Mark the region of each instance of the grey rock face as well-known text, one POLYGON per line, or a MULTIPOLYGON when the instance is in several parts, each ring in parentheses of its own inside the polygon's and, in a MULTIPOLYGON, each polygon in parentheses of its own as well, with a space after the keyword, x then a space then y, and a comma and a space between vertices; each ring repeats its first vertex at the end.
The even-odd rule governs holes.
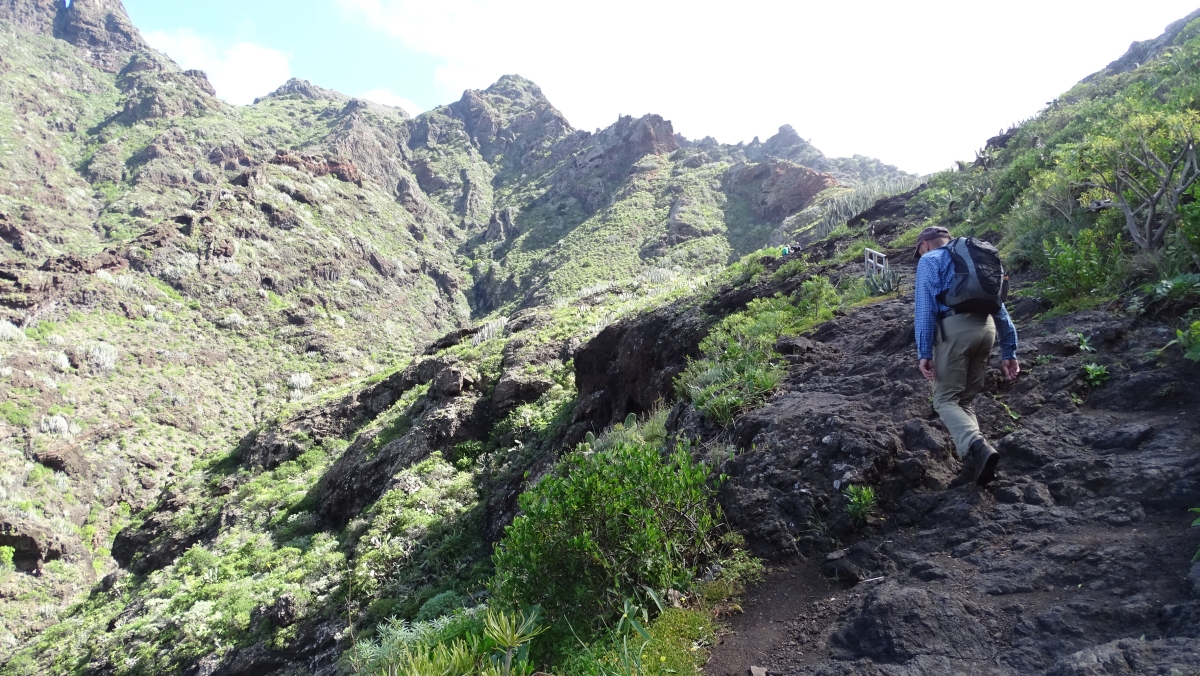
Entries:
POLYGON ((66 8, 59 11, 54 22, 54 35, 81 49, 84 58, 102 70, 115 73, 124 67, 132 53, 148 49, 138 30, 133 26, 120 0, 74 0, 66 8))
POLYGON ((3 0, 0 4, 0 20, 8 21, 17 26, 31 32, 45 34, 53 34, 54 20, 63 4, 62 0, 3 0))

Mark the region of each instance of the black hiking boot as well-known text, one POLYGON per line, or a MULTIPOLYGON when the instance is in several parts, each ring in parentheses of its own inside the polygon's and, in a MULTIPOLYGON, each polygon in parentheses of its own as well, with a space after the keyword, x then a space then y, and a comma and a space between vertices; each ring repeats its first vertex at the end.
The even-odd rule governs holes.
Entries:
POLYGON ((951 488, 973 483, 982 487, 994 480, 996 467, 1000 456, 984 439, 978 439, 971 446, 967 454, 962 460, 963 465, 959 475, 950 485, 951 488))

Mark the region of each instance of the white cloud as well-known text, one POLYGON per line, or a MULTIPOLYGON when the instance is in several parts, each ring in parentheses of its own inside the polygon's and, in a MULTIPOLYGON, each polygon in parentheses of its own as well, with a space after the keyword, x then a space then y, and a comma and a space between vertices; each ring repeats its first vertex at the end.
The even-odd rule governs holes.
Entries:
POLYGON ((402 97, 392 92, 386 88, 375 88, 360 95, 359 98, 390 106, 398 107, 402 109, 410 115, 416 115, 424 111, 424 109, 408 99, 402 97))
POLYGON ((272 91, 290 78, 290 63, 291 55, 249 42, 241 42, 221 47, 213 40, 185 28, 169 31, 154 31, 144 34, 149 45, 167 54, 185 69, 195 68, 205 71, 219 96, 230 103, 243 105, 252 103, 254 99, 272 91))
POLYGON ((610 125, 618 114, 660 113, 688 137, 713 136, 726 143, 768 136, 787 122, 830 155, 869 154, 913 171, 933 171, 965 158, 1000 129, 1029 116, 1083 77, 1121 55, 1132 40, 1156 37, 1167 23, 1194 10, 1194 0, 1162 0, 1141 5, 1135 13, 1118 0, 1014 0, 973 4, 958 0, 864 0, 859 2, 821 3, 786 0, 742 0, 732 3, 699 3, 680 0, 505 0, 335 0, 343 10, 441 62, 435 73, 441 96, 455 99, 463 89, 484 87, 505 73, 518 73, 534 80, 577 127, 588 129, 610 125))

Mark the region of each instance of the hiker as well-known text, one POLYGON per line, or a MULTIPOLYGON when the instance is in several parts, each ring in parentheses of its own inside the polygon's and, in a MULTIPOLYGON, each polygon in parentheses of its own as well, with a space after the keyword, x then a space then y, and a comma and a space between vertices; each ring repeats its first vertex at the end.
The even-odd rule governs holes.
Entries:
POLYGON ((1021 370, 1016 355, 1018 335, 1003 303, 1007 293, 1007 281, 996 250, 990 244, 974 238, 952 238, 947 228, 927 227, 918 235, 914 257, 918 260, 915 288, 915 330, 920 372, 933 384, 933 406, 952 435, 963 470, 952 486, 973 482, 981 486, 994 479, 999 455, 981 434, 973 408, 973 400, 983 389, 989 355, 998 337, 1001 347, 1001 369, 1006 380, 1014 380, 1021 370))

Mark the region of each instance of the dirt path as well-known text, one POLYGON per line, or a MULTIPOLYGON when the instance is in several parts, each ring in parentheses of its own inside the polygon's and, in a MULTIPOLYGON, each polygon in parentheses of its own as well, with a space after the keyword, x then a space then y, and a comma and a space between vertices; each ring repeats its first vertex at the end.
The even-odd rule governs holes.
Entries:
POLYGON ((720 635, 705 671, 708 676, 745 676, 750 666, 778 665, 787 661, 793 666, 807 663, 806 652, 812 653, 810 637, 819 635, 822 608, 829 608, 848 592, 848 585, 820 576, 820 563, 797 560, 771 566, 762 583, 750 590, 743 603, 744 612, 731 618, 727 632, 720 635))
MULTIPOLYGON (((1024 592, 996 593, 961 548, 934 550, 905 570, 854 583, 829 578, 830 560, 789 561, 771 566, 763 582, 748 592, 741 614, 733 617, 714 648, 704 674, 708 676, 747 676, 752 665, 767 669, 768 674, 951 673, 1026 674, 1007 662, 1005 657, 1029 650, 1027 638, 1043 640, 1063 631, 1062 648, 1092 632, 1120 635, 1126 623, 1136 623, 1174 599, 1185 581, 1160 573, 1141 580, 1124 575, 1113 579, 1121 584, 1045 584, 1024 592), (928 607, 919 601, 930 598, 953 606, 957 597, 970 618, 984 627, 989 640, 1004 647, 963 664, 942 663, 953 671, 825 671, 820 668, 847 655, 847 635, 864 622, 863 613, 889 592, 911 603, 904 611, 904 623, 929 623, 928 607)), ((1194 550, 1196 538, 1186 530, 1186 519, 1141 522, 1138 528, 1087 528, 1055 541, 1053 546, 1080 552, 1079 562, 1102 558, 1105 550, 1131 549, 1140 553, 1152 565, 1174 561, 1194 550)), ((881 540, 862 541, 893 555, 927 543, 928 535, 915 530, 881 540)), ((916 644, 896 652, 938 647, 903 632, 880 631, 877 625, 869 641, 911 641, 916 644)), ((1014 542, 993 552, 997 560, 1017 555, 1026 543, 1014 542)), ((1181 660, 1200 659, 1200 641, 1188 640, 1181 660)), ((1064 566, 1065 580, 1083 579, 1074 577, 1083 566, 1069 563, 1064 566)), ((1085 674, 1160 673, 1156 671, 1089 671, 1085 674)), ((1150 640, 1163 638, 1160 632, 1135 637, 1150 640)), ((1200 660, 1193 671, 1176 672, 1190 676, 1200 672, 1200 660)))

